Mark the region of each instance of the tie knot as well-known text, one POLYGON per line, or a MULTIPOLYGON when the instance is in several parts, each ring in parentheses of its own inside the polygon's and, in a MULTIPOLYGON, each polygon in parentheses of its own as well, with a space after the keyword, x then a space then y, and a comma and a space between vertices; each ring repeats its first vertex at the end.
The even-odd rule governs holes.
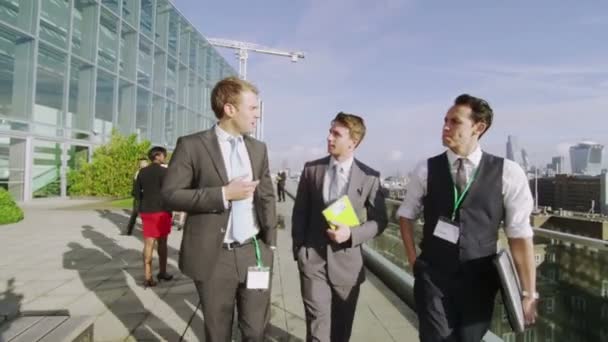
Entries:
POLYGON ((228 138, 228 139, 232 146, 238 146, 242 138, 239 136, 235 137, 232 137, 228 138))

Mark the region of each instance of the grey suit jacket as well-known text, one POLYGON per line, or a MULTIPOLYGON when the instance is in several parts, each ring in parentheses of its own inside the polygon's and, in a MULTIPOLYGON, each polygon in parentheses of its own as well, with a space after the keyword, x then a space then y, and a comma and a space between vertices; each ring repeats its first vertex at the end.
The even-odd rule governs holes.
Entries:
POLYGON ((376 171, 355 159, 353 163, 347 193, 362 225, 351 228, 351 240, 342 244, 337 244, 328 239, 326 232, 329 226, 322 213, 326 206, 323 197, 323 184, 326 171, 329 165, 330 157, 320 159, 306 163, 300 179, 292 215, 292 233, 294 256, 297 260, 301 272, 312 273, 323 267, 327 266, 328 277, 332 284, 345 286, 358 284, 365 279, 362 257, 361 244, 382 233, 388 222, 384 195, 380 182, 380 174, 376 171))
MULTIPOLYGON (((183 273, 195 280, 204 281, 211 275, 225 236, 230 210, 224 207, 222 189, 229 181, 215 130, 212 129, 178 138, 163 184, 162 193, 165 206, 170 210, 187 212, 180 252, 179 265, 183 273)), ((254 194, 254 207, 257 221, 260 231, 258 238, 262 240, 264 248, 276 245, 276 213, 274 189, 270 175, 266 144, 245 135, 244 142, 250 157, 254 180, 260 181, 254 194)))

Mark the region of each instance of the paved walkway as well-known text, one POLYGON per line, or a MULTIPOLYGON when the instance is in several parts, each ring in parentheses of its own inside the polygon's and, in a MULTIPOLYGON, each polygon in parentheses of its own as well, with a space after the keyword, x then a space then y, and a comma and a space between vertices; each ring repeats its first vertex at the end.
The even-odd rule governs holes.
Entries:
MULTIPOLYGON (((169 269, 177 277, 174 281, 161 283, 158 287, 146 290, 141 287, 143 276, 141 261, 142 240, 139 230, 131 237, 118 235, 128 220, 128 212, 116 210, 92 210, 95 201, 40 200, 27 205, 25 209, 25 220, 15 225, 0 226, 0 322, 18 311, 69 310, 70 315, 95 315, 95 341, 178 341, 183 333, 185 341, 202 341, 202 314, 192 315, 199 302, 193 283, 178 272, 177 265, 178 251, 181 233, 174 231, 169 238, 169 269)), ((414 313, 368 271, 368 281, 363 284, 355 321, 352 341, 418 341, 414 313)), ((268 341, 303 341, 305 330, 296 264, 291 258, 289 226, 279 231, 279 247, 275 257, 275 270, 273 279, 272 312, 268 341)), ((293 202, 278 203, 279 218, 289 224, 293 202)))

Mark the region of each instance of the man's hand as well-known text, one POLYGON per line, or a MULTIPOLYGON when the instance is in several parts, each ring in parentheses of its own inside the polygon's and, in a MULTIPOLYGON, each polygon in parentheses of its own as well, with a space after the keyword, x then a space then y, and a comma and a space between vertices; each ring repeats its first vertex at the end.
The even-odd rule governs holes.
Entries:
POLYGON ((225 194, 226 200, 230 201, 235 200, 243 200, 252 197, 256 188, 260 181, 246 181, 245 176, 241 176, 234 179, 225 187, 225 194))
POLYGON ((340 244, 349 240, 351 236, 351 229, 347 226, 343 224, 332 222, 332 224, 337 227, 336 228, 335 230, 329 229, 328 228, 327 233, 330 239, 331 240, 339 244, 340 244))
POLYGON ((528 326, 534 324, 537 316, 537 300, 533 298, 529 297, 524 297, 522 300, 522 304, 524 316, 525 325, 528 326))

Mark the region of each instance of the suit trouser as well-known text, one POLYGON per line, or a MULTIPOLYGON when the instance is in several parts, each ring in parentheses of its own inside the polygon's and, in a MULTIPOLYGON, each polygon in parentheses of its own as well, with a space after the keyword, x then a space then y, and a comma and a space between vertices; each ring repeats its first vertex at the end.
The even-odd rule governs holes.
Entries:
POLYGON ((331 284, 328 279, 326 267, 322 267, 312 272, 305 272, 300 268, 301 291, 305 309, 307 334, 306 341, 325 342, 344 342, 349 341, 351 334, 354 317, 360 289, 360 283, 353 286, 339 286, 331 284))
POLYGON ((453 273, 434 269, 425 261, 419 258, 414 265, 415 282, 414 287, 414 294, 419 322, 419 333, 421 342, 447 341, 452 342, 479 342, 483 337, 490 327, 496 294, 498 290, 498 276, 491 262, 473 266, 453 273))
MULTIPOLYGON (((205 281, 194 281, 201 301, 204 320, 206 342, 231 342, 234 306, 236 302, 238 317, 238 323, 242 337, 242 341, 263 341, 266 327, 270 317, 270 290, 251 290, 246 288, 247 267, 256 266, 255 250, 253 244, 249 244, 230 250, 221 247, 214 271, 209 279, 205 281)), ((272 266, 272 253, 267 246, 260 242, 260 248, 264 266, 272 266)))
POLYGON ((129 221, 126 228, 126 234, 131 235, 133 230, 136 223, 139 212, 138 208, 139 204, 137 200, 133 200, 133 206, 129 221))

